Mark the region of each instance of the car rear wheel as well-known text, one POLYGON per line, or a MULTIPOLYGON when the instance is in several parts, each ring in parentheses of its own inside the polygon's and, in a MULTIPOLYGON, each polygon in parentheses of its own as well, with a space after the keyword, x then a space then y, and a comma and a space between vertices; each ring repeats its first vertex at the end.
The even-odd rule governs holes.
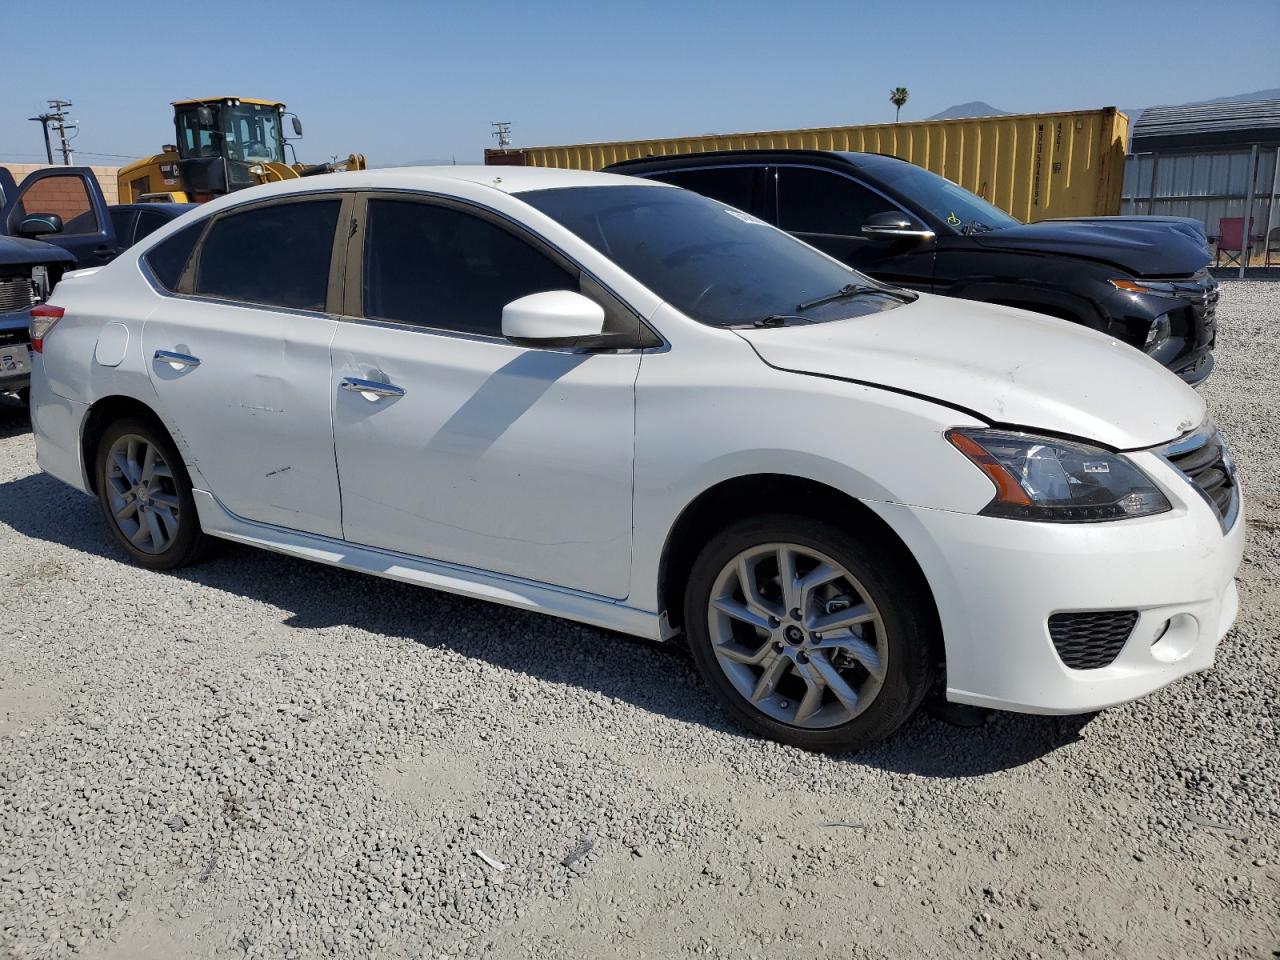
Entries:
POLYGON ((808 517, 777 515, 738 522, 721 532, 695 561, 686 595, 684 621, 693 657, 704 680, 737 719, 762 735, 805 749, 827 751, 857 749, 889 735, 911 716, 931 686, 933 622, 914 575, 892 550, 808 517))
POLYGON ((200 528, 187 471, 171 439, 157 423, 141 418, 125 418, 110 425, 99 440, 95 476, 99 500, 112 534, 137 563, 152 569, 170 569, 196 562, 206 549, 207 539, 200 528))

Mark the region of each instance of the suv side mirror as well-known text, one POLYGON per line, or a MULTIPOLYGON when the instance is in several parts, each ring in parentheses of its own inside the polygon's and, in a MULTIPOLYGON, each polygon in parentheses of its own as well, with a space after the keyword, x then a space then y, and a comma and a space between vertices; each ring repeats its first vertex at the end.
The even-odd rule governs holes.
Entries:
POLYGON ((19 236, 30 238, 62 232, 64 226, 62 218, 58 214, 37 213, 25 217, 19 224, 16 231, 19 236))
POLYGON ((510 342, 521 346, 547 348, 564 347, 588 348, 601 345, 605 315, 603 307, 579 293, 567 290, 556 290, 532 294, 508 303, 502 310, 502 333, 510 342))
POLYGON ((900 211, 887 211, 869 216, 861 228, 862 234, 873 239, 884 239, 888 240, 910 238, 918 240, 933 239, 934 232, 900 211))

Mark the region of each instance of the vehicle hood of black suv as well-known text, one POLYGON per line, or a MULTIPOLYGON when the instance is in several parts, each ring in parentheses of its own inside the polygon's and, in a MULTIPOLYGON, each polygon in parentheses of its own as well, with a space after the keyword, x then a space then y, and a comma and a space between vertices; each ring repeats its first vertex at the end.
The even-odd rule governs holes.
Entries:
POLYGON ((31 265, 58 263, 75 263, 75 258, 68 251, 51 244, 25 238, 4 236, 0 235, 0 266, 31 265))
POLYGON ((1075 220, 1049 220, 973 234, 972 239, 982 247, 1004 250, 1071 256, 1114 265, 1135 276, 1188 276, 1207 266, 1210 260, 1208 250, 1194 232, 1176 228, 1172 223, 1161 219, 1087 218, 1075 220))

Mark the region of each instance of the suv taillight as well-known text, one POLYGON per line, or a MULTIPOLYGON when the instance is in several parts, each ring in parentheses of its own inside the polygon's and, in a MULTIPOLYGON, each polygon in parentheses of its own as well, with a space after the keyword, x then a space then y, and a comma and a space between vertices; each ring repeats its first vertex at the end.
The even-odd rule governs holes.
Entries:
POLYGON ((64 308, 45 304, 31 308, 30 334, 32 350, 37 353, 42 353, 44 339, 64 315, 64 308))

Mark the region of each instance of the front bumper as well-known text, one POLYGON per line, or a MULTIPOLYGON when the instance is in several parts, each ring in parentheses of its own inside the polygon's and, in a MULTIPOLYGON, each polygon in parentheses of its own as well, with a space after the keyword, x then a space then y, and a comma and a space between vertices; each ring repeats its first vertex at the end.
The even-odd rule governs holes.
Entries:
POLYGON ((0 312, 0 393, 16 392, 29 386, 30 380, 31 356, 29 348, 28 326, 30 318, 29 310, 0 312))
POLYGON ((1174 510, 1152 517, 1096 524, 1051 524, 999 519, 895 504, 868 504, 902 535, 929 579, 939 611, 945 640, 948 699, 960 703, 1031 713, 1066 714, 1089 712, 1142 697, 1178 679, 1212 666, 1218 644, 1234 622, 1238 604, 1234 578, 1244 547, 1243 504, 1225 534, 1217 515, 1180 473, 1152 453, 1131 456, 1166 491, 1174 510), (1050 636, 1047 619, 1056 612, 1137 611, 1137 621, 1117 657, 1105 667, 1073 670, 1063 663, 1050 636))

